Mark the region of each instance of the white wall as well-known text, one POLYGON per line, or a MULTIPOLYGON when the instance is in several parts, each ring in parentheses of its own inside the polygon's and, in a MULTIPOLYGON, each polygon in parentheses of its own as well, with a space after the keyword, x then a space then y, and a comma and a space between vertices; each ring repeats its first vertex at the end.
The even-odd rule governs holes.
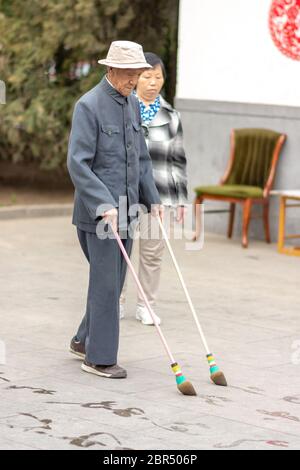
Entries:
POLYGON ((180 0, 180 7, 179 48, 177 86, 177 97, 182 98, 255 103, 296 106, 300 106, 300 61, 294 61, 284 56, 274 45, 269 32, 268 21, 268 16, 271 0, 180 0))

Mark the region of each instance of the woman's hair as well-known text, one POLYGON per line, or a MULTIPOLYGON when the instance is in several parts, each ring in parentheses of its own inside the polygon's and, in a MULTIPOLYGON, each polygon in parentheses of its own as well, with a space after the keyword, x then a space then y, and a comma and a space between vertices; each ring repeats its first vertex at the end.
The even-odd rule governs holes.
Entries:
POLYGON ((144 55, 147 63, 148 63, 153 67, 157 65, 160 65, 162 70, 164 81, 166 78, 166 70, 164 64, 162 60, 159 56, 154 53, 150 52, 145 52, 144 55))

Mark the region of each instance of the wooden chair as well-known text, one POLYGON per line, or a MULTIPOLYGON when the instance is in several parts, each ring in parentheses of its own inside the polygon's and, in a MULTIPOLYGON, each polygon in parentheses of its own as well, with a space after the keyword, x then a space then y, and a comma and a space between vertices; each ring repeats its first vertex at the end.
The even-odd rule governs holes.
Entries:
POLYGON ((228 230, 228 237, 232 238, 236 203, 243 204, 242 247, 247 248, 248 244, 248 230, 251 217, 251 211, 253 204, 260 204, 263 208, 263 216, 265 235, 267 243, 271 242, 270 236, 269 219, 269 194, 273 184, 279 157, 282 147, 286 139, 286 135, 278 133, 274 131, 263 129, 235 129, 231 131, 231 146, 230 157, 226 171, 218 186, 202 186, 195 188, 196 197, 194 201, 194 207, 196 215, 196 222, 195 241, 199 238, 201 228, 200 221, 199 205, 206 199, 212 200, 225 201, 230 203, 230 211, 228 230))

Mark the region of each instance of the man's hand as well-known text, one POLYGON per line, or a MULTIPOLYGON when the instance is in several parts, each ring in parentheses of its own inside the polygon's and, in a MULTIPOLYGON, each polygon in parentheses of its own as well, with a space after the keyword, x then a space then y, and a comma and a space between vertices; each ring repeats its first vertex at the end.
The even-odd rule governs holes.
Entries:
POLYGON ((111 224, 115 231, 119 230, 118 229, 118 210, 115 208, 114 208, 107 211, 102 214, 103 220, 107 223, 111 224))
POLYGON ((163 205, 159 204, 154 204, 156 205, 152 205, 151 210, 151 215, 155 217, 159 216, 161 220, 162 221, 163 221, 164 211, 165 209, 163 205))
POLYGON ((176 221, 180 223, 183 223, 185 215, 187 210, 185 206, 177 206, 176 213, 176 221))

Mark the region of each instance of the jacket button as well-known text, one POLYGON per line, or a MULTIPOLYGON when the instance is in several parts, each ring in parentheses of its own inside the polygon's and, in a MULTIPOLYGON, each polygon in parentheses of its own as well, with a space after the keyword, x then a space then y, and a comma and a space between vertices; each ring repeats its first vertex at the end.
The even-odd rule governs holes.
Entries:
POLYGON ((131 147, 131 143, 128 143, 127 145, 127 149, 130 149, 131 147))

